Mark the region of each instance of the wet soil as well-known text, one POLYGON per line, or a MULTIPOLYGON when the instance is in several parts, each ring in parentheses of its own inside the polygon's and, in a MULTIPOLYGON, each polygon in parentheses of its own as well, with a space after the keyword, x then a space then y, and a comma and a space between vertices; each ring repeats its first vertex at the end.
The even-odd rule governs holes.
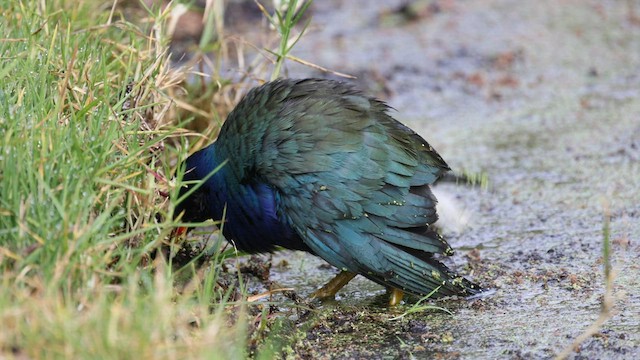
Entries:
MULTIPOLYGON (((487 174, 489 188, 442 184, 438 187, 466 217, 465 223, 442 227, 446 237, 457 251, 452 266, 487 287, 497 290, 492 297, 470 301, 454 300, 434 302, 452 312, 430 311, 415 313, 398 320, 390 320, 410 308, 410 303, 391 309, 385 308, 384 288, 358 277, 331 301, 320 305, 308 316, 298 317, 285 297, 276 307, 290 330, 280 333, 283 354, 295 358, 551 358, 568 345, 599 316, 604 290, 602 255, 605 219, 610 218, 615 305, 613 315, 595 336, 588 338, 570 357, 577 359, 640 359, 640 100, 640 23, 635 13, 640 11, 640 4, 632 1, 529 1, 507 0, 458 1, 322 1, 312 5, 312 29, 294 49, 293 55, 340 72, 357 75, 356 84, 398 109, 394 116, 416 130, 432 144, 455 171, 487 174)), ((305 297, 337 272, 318 259, 302 253, 276 253, 269 277, 305 297)), ((334 76, 289 63, 288 77, 334 76)))

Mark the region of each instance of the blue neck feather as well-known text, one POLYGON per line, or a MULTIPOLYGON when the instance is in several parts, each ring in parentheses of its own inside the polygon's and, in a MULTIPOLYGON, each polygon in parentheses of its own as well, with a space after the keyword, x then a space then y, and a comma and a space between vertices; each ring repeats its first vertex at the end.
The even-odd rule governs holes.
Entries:
MULTIPOLYGON (((276 190, 260 180, 257 175, 247 179, 236 179, 233 169, 232 158, 215 173, 211 175, 198 191, 204 193, 206 197, 205 207, 208 217, 217 221, 225 218, 225 223, 220 225, 226 238, 231 241, 241 250, 249 252, 261 252, 273 250, 274 245, 303 250, 308 250, 290 226, 278 215, 278 194, 276 190)), ((213 144, 189 156, 187 163, 185 180, 194 180, 206 178, 209 174, 226 160, 220 158, 214 143, 213 144)))

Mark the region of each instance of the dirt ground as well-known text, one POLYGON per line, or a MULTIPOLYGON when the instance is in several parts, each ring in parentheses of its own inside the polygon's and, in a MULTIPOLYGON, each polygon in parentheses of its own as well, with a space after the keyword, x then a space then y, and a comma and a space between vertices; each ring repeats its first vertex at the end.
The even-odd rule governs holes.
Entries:
MULTIPOLYGON (((312 27, 292 54, 331 69, 358 76, 355 84, 398 109, 394 116, 424 135, 455 171, 487 174, 489 188, 439 184, 439 191, 452 199, 464 221, 453 227, 444 225, 445 236, 457 251, 452 266, 496 292, 492 297, 471 301, 442 301, 434 303, 453 312, 426 311, 391 320, 411 307, 407 304, 391 310, 384 306, 384 288, 358 277, 331 302, 302 317, 289 310, 287 299, 282 297, 282 324, 287 331, 275 332, 285 352, 292 358, 533 358, 551 358, 567 347, 599 316, 604 290, 602 251, 606 218, 610 218, 613 268, 615 272, 613 315, 595 335, 585 340, 570 359, 640 359, 640 54, 640 3, 633 1, 533 1, 505 0, 457 1, 321 1, 312 4, 312 27)), ((303 298, 336 273, 320 260, 301 253, 281 253, 274 256, 270 279, 294 288, 303 298)), ((305 67, 289 64, 288 77, 335 77, 305 67)))

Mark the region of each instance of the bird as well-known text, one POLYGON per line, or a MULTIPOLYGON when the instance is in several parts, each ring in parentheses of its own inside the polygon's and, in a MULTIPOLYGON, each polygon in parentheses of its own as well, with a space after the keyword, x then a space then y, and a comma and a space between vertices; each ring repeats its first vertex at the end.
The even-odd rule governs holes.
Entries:
POLYGON ((429 187, 450 168, 432 146, 418 134, 390 116, 391 108, 384 102, 368 96, 346 83, 334 80, 308 78, 275 80, 251 89, 229 114, 214 142, 189 156, 181 165, 184 172, 179 198, 184 198, 173 211, 184 222, 202 222, 210 219, 223 221, 222 234, 239 250, 250 253, 272 252, 280 248, 305 251, 324 259, 342 272, 311 296, 321 298, 332 297, 355 276, 359 274, 391 290, 390 305, 401 302, 404 293, 438 298, 456 295, 466 297, 480 293, 483 288, 450 270, 439 259, 453 254, 453 249, 432 225, 437 221, 436 200, 429 187))

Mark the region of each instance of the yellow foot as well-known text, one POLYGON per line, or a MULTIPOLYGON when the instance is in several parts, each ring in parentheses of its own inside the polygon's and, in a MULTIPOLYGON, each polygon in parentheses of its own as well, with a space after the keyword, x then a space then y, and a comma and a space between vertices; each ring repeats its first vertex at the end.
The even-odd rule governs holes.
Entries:
POLYGON ((358 274, 352 272, 346 271, 342 271, 332 279, 321 288, 312 293, 311 296, 313 298, 323 299, 330 298, 334 298, 336 293, 346 285, 350 281, 358 274))
POLYGON ((392 307, 398 305, 402 301, 404 294, 405 293, 401 290, 396 288, 392 288, 389 293, 390 297, 389 298, 389 306, 392 307))

